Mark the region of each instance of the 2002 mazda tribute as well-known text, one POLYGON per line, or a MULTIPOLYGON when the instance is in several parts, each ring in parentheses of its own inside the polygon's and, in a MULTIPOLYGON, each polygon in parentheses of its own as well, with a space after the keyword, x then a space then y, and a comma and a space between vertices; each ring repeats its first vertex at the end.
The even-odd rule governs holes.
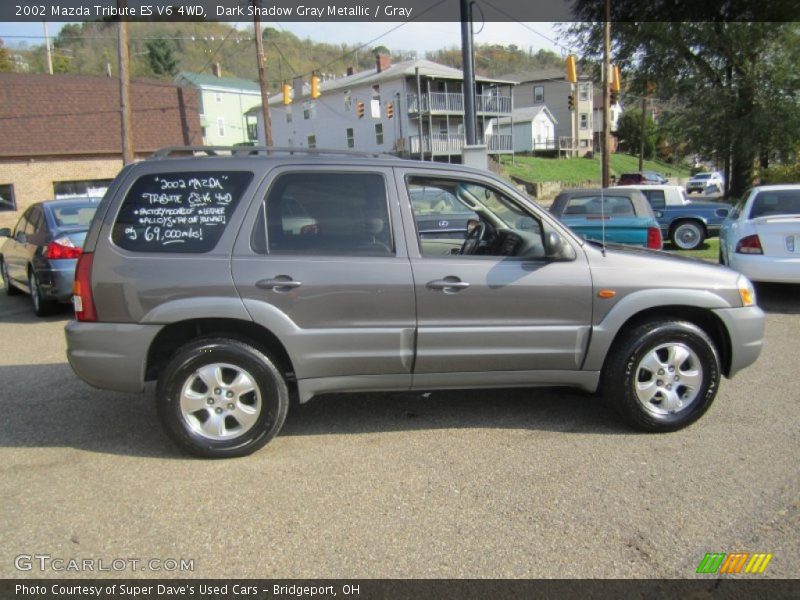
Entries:
POLYGON ((716 396, 721 375, 731 377, 757 359, 762 345, 764 318, 749 280, 727 268, 641 249, 602 245, 582 240, 516 190, 488 173, 463 167, 321 151, 293 152, 248 148, 227 152, 209 148, 163 152, 121 170, 98 209, 77 268, 74 299, 77 318, 66 326, 69 361, 77 375, 98 388, 142 392, 147 381, 155 381, 160 418, 175 441, 191 453, 211 457, 242 456, 260 448, 280 431, 293 393, 303 402, 327 392, 559 385, 602 392, 633 427, 656 432, 679 430, 703 416, 716 396), (417 214, 431 212, 410 198, 446 199, 474 214, 464 235, 417 230, 417 214))

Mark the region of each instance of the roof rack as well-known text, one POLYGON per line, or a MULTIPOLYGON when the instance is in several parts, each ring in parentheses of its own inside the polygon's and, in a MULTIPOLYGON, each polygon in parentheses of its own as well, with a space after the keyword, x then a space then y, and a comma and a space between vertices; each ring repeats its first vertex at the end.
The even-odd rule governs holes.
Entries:
POLYGON ((201 146, 170 146, 158 150, 147 158, 156 159, 175 157, 197 156, 199 154, 207 156, 269 156, 274 154, 341 155, 368 158, 398 158, 384 153, 372 152, 366 152, 351 150, 325 149, 294 147, 256 146, 201 146))

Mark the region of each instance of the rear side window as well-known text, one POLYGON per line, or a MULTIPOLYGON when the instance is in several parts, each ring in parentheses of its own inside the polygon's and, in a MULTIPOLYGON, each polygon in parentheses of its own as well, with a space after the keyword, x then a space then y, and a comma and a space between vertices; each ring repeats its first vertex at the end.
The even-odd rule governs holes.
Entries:
POLYGON ((142 176, 134 183, 123 202, 112 230, 112 240, 119 247, 130 251, 144 252, 200 253, 210 251, 216 246, 241 198, 253 178, 253 173, 230 171, 197 172, 153 174, 142 176))
POLYGON ((599 216, 603 215, 634 216, 635 214, 633 204, 629 197, 605 196, 602 198, 599 196, 593 196, 577 197, 571 198, 568 202, 564 212, 564 216, 599 216))
POLYGON ((379 256, 394 255, 394 248, 384 178, 377 174, 355 173, 291 173, 280 175, 272 185, 260 212, 251 239, 252 250, 261 253, 282 254, 379 256))
POLYGON ((646 197, 651 206, 655 210, 661 210, 666 207, 665 196, 665 192, 662 190, 647 189, 645 190, 641 190, 646 197))

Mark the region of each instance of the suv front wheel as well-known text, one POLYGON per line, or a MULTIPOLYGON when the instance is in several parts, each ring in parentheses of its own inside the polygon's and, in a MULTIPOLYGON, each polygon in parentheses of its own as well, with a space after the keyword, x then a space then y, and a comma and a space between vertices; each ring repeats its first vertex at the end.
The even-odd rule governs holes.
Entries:
POLYGON ((603 393, 630 424, 639 429, 652 432, 663 432, 679 430, 699 419, 710 407, 718 391, 720 376, 720 363, 717 350, 705 332, 692 323, 680 321, 651 321, 626 331, 610 353, 603 375, 603 393))
POLYGON ((248 455, 262 447, 278 433, 286 418, 290 394, 280 371, 269 357, 251 345, 237 340, 222 338, 207 338, 185 345, 173 357, 159 378, 156 392, 159 412, 164 427, 176 443, 194 455, 211 458, 224 458, 248 455))

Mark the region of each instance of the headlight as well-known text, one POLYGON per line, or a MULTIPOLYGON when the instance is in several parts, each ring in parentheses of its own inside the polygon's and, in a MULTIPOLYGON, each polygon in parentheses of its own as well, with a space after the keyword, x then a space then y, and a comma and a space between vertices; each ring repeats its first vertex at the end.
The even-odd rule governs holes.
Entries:
POLYGON ((738 291, 744 307, 756 305, 756 293, 753 284, 744 275, 740 275, 737 282, 738 291))

